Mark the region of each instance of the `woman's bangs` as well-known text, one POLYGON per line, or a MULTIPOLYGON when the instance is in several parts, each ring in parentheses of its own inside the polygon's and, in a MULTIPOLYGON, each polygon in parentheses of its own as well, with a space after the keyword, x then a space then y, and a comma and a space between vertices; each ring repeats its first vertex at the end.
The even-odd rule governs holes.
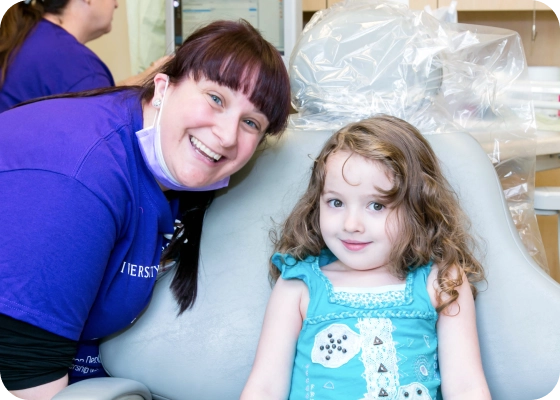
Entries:
POLYGON ((255 107, 265 115, 269 121, 267 132, 278 133, 284 129, 287 121, 289 106, 289 86, 287 72, 277 65, 282 62, 280 55, 276 61, 271 57, 267 60, 264 55, 259 55, 245 48, 236 48, 233 44, 229 47, 221 46, 220 51, 208 51, 205 57, 194 63, 193 74, 195 79, 200 79, 202 74, 205 78, 236 91, 244 93, 255 107))

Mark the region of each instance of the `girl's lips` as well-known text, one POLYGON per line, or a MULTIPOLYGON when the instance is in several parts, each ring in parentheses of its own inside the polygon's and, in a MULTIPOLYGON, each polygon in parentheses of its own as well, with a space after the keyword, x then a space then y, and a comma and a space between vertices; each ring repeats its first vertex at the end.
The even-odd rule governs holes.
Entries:
POLYGON ((341 240, 341 241, 346 248, 351 251, 357 251, 361 250, 370 244, 372 242, 363 242, 351 241, 347 241, 341 240))

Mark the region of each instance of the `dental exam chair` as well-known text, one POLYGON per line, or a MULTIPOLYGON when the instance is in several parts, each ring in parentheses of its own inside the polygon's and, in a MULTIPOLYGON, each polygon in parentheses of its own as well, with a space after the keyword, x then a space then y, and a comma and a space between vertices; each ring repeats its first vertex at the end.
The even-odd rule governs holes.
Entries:
MULTIPOLYGON (((101 347, 101 356, 104 367, 114 378, 97 378, 74 384, 55 396, 55 400, 147 400, 152 399, 197 400, 238 399, 251 368, 270 288, 267 267, 272 250, 268 235, 270 229, 287 215, 306 186, 313 158, 332 132, 322 131, 303 132, 289 129, 279 141, 269 140, 267 149, 232 178, 229 188, 219 192, 205 219, 202 242, 198 298, 193 308, 177 318, 177 307, 169 289, 171 273, 163 277, 157 284, 151 304, 134 325, 104 342, 101 347)), ((459 195, 462 206, 472 220, 472 231, 480 237, 484 254, 480 256, 487 274, 487 284, 479 285, 480 293, 476 301, 478 326, 483 364, 493 400, 531 400, 543 397, 553 389, 560 375, 560 286, 541 270, 527 253, 512 222, 496 173, 489 159, 478 143, 469 134, 453 133, 427 136, 444 167, 445 174, 459 195)))
POLYGON ((268 232, 285 218, 307 185, 312 161, 333 131, 344 124, 381 112, 400 117, 418 127, 432 145, 471 222, 473 232, 481 241, 479 258, 487 273, 487 282, 481 284, 476 302, 478 327, 484 371, 494 400, 536 400, 550 393, 560 377, 560 285, 551 279, 528 253, 512 220, 510 209, 531 209, 530 180, 534 155, 533 111, 531 101, 508 89, 524 73, 526 62, 518 33, 493 28, 440 23, 429 16, 415 14, 402 5, 372 0, 351 0, 316 13, 303 32, 289 62, 293 103, 300 114, 280 140, 269 139, 264 150, 232 178, 228 188, 219 191, 205 218, 201 248, 198 297, 193 308, 177 317, 177 306, 169 289, 172 272, 159 279, 150 305, 131 327, 105 340, 101 347, 101 361, 112 378, 91 379, 67 387, 54 400, 238 400, 253 362, 270 288, 267 265, 273 249, 268 232), (514 176, 520 184, 508 190, 508 194, 523 194, 506 201, 499 176, 514 176), (487 137, 496 151, 488 155, 468 131, 476 137, 487 137), (513 167, 498 176, 492 163, 504 165, 505 158, 513 167), (510 144, 519 143, 513 156, 504 157, 510 144))

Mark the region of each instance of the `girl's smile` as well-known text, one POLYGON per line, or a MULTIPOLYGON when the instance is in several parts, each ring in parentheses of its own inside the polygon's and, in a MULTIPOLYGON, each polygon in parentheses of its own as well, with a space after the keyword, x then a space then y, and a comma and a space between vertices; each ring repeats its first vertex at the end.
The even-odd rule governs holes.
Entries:
POLYGON ((359 251, 363 249, 367 246, 373 242, 362 242, 351 240, 342 240, 341 238, 341 241, 346 248, 351 251, 359 251))

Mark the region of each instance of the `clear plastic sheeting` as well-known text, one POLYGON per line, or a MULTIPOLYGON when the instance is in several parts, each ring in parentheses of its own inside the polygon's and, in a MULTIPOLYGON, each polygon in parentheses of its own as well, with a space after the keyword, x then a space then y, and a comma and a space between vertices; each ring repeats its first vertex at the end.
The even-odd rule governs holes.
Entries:
POLYGON ((424 135, 453 132, 467 131, 479 141, 496 167, 516 226, 529 252, 547 272, 546 259, 533 208, 534 176, 536 161, 535 118, 528 79, 526 61, 521 40, 516 32, 498 28, 442 22, 423 11, 414 11, 403 5, 392 1, 347 0, 315 14, 302 33, 291 55, 290 70, 293 107, 299 112, 290 119, 291 127, 295 129, 336 130, 349 123, 380 113, 385 113, 404 119, 418 128, 424 135), (525 84, 527 90, 519 90, 525 84))

